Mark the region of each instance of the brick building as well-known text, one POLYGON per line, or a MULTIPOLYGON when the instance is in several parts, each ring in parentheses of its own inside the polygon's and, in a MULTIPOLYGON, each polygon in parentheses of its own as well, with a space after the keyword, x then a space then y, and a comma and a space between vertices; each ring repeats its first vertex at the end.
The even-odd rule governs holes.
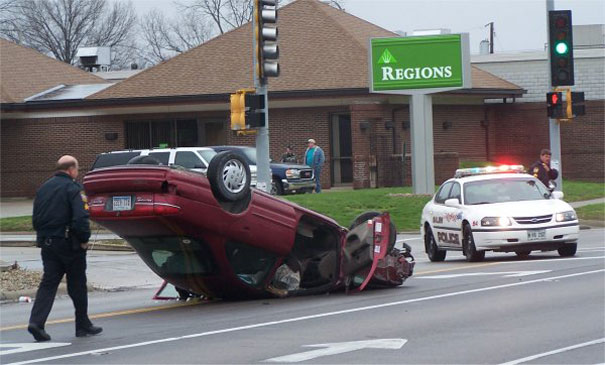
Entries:
MULTIPOLYGON (((78 157, 84 170, 89 167, 99 152, 129 148, 147 148, 166 143, 172 146, 231 144, 254 144, 253 136, 235 136, 229 129, 229 94, 240 88, 252 86, 250 24, 246 24, 172 59, 115 84, 65 65, 69 70, 52 71, 56 61, 6 41, 0 40, 2 85, 1 162, 1 196, 31 196, 38 185, 51 173, 54 162, 62 154, 69 153, 78 157), (17 93, 12 85, 33 85, 31 78, 44 80, 44 84, 17 93), (44 69, 41 74, 34 74, 30 68, 44 69)), ((301 158, 308 138, 315 138, 326 153, 327 164, 322 175, 322 186, 352 185, 356 188, 410 184, 410 139, 408 97, 369 93, 367 56, 368 38, 398 36, 393 33, 315 0, 297 0, 279 11, 281 77, 270 80, 270 154, 276 159, 290 143, 301 158)), ((451 176, 460 160, 489 160, 511 158, 530 161, 546 143, 533 141, 533 126, 526 123, 528 118, 546 121, 544 104, 532 108, 520 102, 525 89, 477 67, 472 67, 473 88, 440 94, 433 96, 436 180, 437 184, 451 176), (525 141, 520 155, 518 147, 506 153, 508 146, 517 146, 519 141, 525 141)), ((587 144, 602 145, 602 138, 588 128, 587 144)), ((603 179, 603 165, 595 176, 582 176, 586 171, 580 170, 572 176, 603 179)), ((563 133, 585 134, 583 129, 568 131, 564 128, 563 133)))

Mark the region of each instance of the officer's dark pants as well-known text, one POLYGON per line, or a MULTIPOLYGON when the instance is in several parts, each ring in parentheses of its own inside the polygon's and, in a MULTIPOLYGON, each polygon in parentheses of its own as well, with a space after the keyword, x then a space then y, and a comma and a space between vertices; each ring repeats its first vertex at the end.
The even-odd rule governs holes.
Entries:
POLYGON ((76 329, 86 328, 92 325, 88 317, 87 310, 88 303, 87 298, 86 271, 86 251, 82 250, 74 251, 71 247, 71 243, 66 240, 53 240, 51 244, 42 243, 41 253, 44 269, 43 276, 38 290, 35 299, 31 314, 29 323, 44 328, 46 322, 53 305, 58 287, 65 273, 67 277, 67 285, 68 293, 72 300, 75 308, 75 317, 76 329))

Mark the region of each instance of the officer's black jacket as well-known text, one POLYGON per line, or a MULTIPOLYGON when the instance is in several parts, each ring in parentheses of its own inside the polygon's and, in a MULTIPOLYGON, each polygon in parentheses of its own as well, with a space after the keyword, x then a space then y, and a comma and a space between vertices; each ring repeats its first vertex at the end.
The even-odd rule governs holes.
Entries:
POLYGON ((70 232, 80 243, 87 243, 90 237, 89 215, 82 197, 82 187, 69 176, 66 173, 60 172, 45 182, 38 190, 34 201, 33 214, 33 227, 37 231, 38 241, 45 238, 64 238, 67 227, 70 232))
POLYGON ((550 180, 555 180, 558 176, 558 171, 545 164, 542 161, 538 160, 530 167, 530 172, 533 176, 537 178, 542 182, 548 187, 550 180), (546 170, 545 166, 549 167, 549 171, 546 170))

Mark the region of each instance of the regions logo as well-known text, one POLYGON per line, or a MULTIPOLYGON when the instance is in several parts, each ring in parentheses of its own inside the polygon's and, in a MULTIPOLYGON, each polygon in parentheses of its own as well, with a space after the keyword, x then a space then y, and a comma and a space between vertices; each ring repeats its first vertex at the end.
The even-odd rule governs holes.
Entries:
POLYGON ((396 63, 397 61, 393 55, 392 55, 388 49, 385 49, 378 61, 378 64, 385 64, 396 63))

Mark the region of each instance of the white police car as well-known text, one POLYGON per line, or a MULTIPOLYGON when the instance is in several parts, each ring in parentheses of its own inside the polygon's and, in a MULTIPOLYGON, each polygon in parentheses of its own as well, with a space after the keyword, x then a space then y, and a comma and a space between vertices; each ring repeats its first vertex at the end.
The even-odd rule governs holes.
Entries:
POLYGON ((556 249, 561 256, 572 256, 576 253, 579 230, 579 223, 574 209, 562 199, 564 193, 556 191, 551 193, 539 180, 526 173, 522 165, 463 169, 456 170, 455 177, 445 182, 423 210, 421 220, 421 232, 424 238, 426 252, 431 261, 444 261, 447 250, 463 251, 467 261, 482 261, 486 251, 513 252, 520 256, 527 256, 534 250, 548 251, 556 249))

